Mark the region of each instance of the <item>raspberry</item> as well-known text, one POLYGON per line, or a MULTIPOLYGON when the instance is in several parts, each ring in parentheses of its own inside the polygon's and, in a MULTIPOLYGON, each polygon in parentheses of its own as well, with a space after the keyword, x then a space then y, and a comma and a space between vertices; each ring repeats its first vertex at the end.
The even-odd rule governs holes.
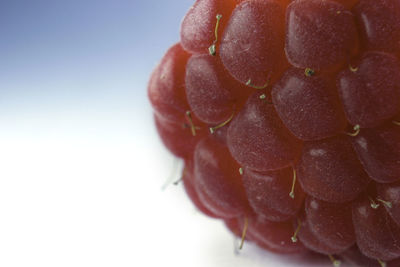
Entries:
POLYGON ((221 219, 236 236, 277 253, 302 253, 309 251, 327 256, 336 267, 340 264, 340 259, 358 266, 400 266, 400 0, 197 0, 183 20, 181 28, 181 41, 170 48, 152 74, 148 88, 149 99, 154 109, 156 126, 162 140, 170 151, 185 162, 182 181, 187 194, 197 208, 207 216, 221 219))

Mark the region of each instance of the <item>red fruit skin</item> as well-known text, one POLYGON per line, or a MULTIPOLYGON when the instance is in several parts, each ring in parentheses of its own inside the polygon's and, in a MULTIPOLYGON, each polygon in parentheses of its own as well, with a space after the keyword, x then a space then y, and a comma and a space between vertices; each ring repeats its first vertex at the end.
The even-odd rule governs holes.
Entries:
POLYGON ((152 73, 148 86, 148 96, 155 112, 159 116, 172 121, 179 122, 184 120, 186 112, 189 108, 186 98, 184 85, 185 85, 184 79, 185 75, 185 65, 190 55, 182 49, 181 44, 176 44, 168 50, 159 64, 152 73))
POLYGON ((351 264, 351 266, 364 267, 382 267, 377 260, 372 259, 367 257, 360 252, 356 244, 350 248, 340 254, 340 257, 344 259, 346 262, 351 264))
POLYGON ((398 259, 393 259, 395 260, 390 261, 387 263, 387 267, 396 267, 400 266, 400 258, 396 258, 398 259))
POLYGON ((229 126, 227 138, 228 147, 232 155, 242 166, 250 168, 257 171, 266 171, 279 169, 292 165, 301 148, 301 142, 294 137, 284 126, 280 120, 273 106, 260 98, 262 94, 260 90, 251 95, 244 107, 233 119, 229 126))
MULTIPOLYGON (((262 217, 258 216, 258 217, 249 218, 248 225, 247 234, 251 240, 261 247, 273 252, 285 254, 301 253, 305 251, 304 245, 300 242, 293 243, 291 240, 293 233, 292 221, 280 222, 272 222, 262 217)), ((242 220, 239 222, 243 230, 244 220, 242 220)))
POLYGON ((379 127, 368 129, 362 129, 358 135, 352 139, 353 146, 365 170, 372 179, 380 183, 388 183, 400 180, 400 127, 390 122, 379 127))
MULTIPOLYGON (((351 264, 351 266, 364 267, 382 267, 382 265, 377 261, 379 260, 369 258, 362 254, 359 250, 357 246, 355 245, 344 252, 339 255, 346 261, 346 262, 351 264)), ((400 266, 400 258, 399 258, 386 262, 386 267, 396 267, 400 266)))
POLYGON ((182 22, 180 43, 170 48, 154 71, 149 82, 148 94, 155 113, 155 122, 162 141, 173 154, 186 160, 182 181, 186 192, 196 207, 207 216, 224 220, 228 228, 240 239, 247 221, 246 241, 251 241, 268 250, 279 253, 300 253, 306 251, 326 255, 338 254, 350 263, 361 266, 381 266, 380 261, 385 261, 387 267, 400 267, 400 127, 396 125, 400 120, 400 0, 197 0, 182 22), (289 195, 293 180, 293 168, 297 176, 293 200, 289 195), (208 128, 223 123, 227 123, 211 135, 208 128), (349 129, 356 125, 361 126, 361 130, 352 136, 349 129), (216 44, 216 55, 210 55, 209 46, 216 44), (296 230, 299 241, 293 243, 291 239, 296 230), (370 206, 373 201, 380 205, 376 210, 370 206), (217 14, 223 15, 217 28, 217 14))
MULTIPOLYGON (((253 242, 260 247, 273 252, 283 254, 297 254, 304 253, 306 249, 300 242, 296 243, 291 242, 290 238, 290 234, 292 231, 291 223, 286 222, 279 224, 269 221, 262 217, 258 218, 255 216, 247 218, 248 222, 248 227, 245 234, 244 245, 248 242, 253 242)), ((233 219, 225 219, 224 222, 227 228, 238 238, 242 238, 245 223, 245 219, 239 218, 235 218, 233 219)))
POLYGON ((280 1, 270 0, 248 0, 240 3, 234 10, 230 18, 227 26, 222 36, 220 48, 220 56, 224 65, 231 75, 239 81, 245 84, 250 80, 252 85, 261 86, 267 82, 268 78, 274 76, 277 66, 284 57, 283 49, 284 39, 284 9, 280 1))
POLYGON ((211 196, 210 197, 206 191, 207 189, 203 186, 196 183, 195 184, 195 188, 198 195, 200 201, 204 206, 204 207, 217 217, 225 220, 230 219, 236 218, 238 216, 242 216, 242 211, 237 209, 238 208, 233 208, 220 203, 220 202, 221 201, 213 199, 211 196))
POLYGON ((334 1, 339 3, 346 7, 349 11, 350 10, 360 1, 358 0, 334 0, 334 1))
POLYGON ((380 52, 367 52, 362 57, 359 63, 355 65, 357 71, 353 71, 347 68, 338 75, 337 85, 347 118, 351 124, 363 127, 375 127, 396 115, 400 110, 400 63, 397 58, 392 55, 380 52))
POLYGON ((185 80, 186 86, 186 93, 189 105, 196 116, 205 123, 218 125, 218 124, 227 120, 234 113, 234 100, 230 91, 234 84, 230 81, 230 77, 224 70, 222 65, 217 58, 209 55, 197 55, 190 58, 186 67, 186 76, 185 80))
POLYGON ((352 246, 355 242, 355 236, 352 219, 352 210, 351 203, 342 203, 338 204, 326 202, 317 199, 307 195, 305 202, 305 211, 308 224, 311 231, 320 241, 335 249, 343 251, 352 246))
POLYGON ((293 168, 288 168, 280 170, 261 173, 248 169, 244 169, 242 177, 243 184, 247 194, 249 204, 256 214, 264 216, 267 219, 271 221, 286 221, 291 218, 294 217, 302 206, 304 198, 304 193, 300 186, 296 184, 294 192, 296 197, 293 200, 289 195, 291 190, 293 177, 293 168))
POLYGON ((185 167, 183 171, 183 175, 182 180, 186 194, 190 198, 192 202, 199 211, 205 215, 212 218, 219 218, 215 214, 208 210, 201 201, 196 190, 193 172, 193 163, 191 162, 185 162, 185 167))
POLYGON ((294 0, 288 7, 286 13, 286 39, 285 50, 287 58, 292 65, 299 68, 310 68, 315 70, 328 69, 344 63, 349 56, 357 49, 357 32, 352 13, 339 3, 329 0, 324 1, 318 0, 294 0))
MULTIPOLYGON (((181 43, 184 49, 194 54, 208 54, 209 52, 208 48, 212 45, 215 39, 215 29, 217 21, 216 16, 218 14, 222 15, 218 28, 218 34, 220 35, 223 31, 226 25, 230 15, 236 4, 234 0, 226 0, 222 1, 218 0, 197 0, 187 13, 182 22, 180 34, 181 38, 181 43)), ((219 39, 217 43, 219 45, 219 39)))
POLYGON ((320 240, 317 235, 314 234, 310 228, 310 226, 307 219, 304 215, 301 215, 297 218, 299 219, 294 222, 294 227, 296 230, 300 222, 300 228, 297 236, 298 236, 299 241, 307 248, 311 250, 322 254, 329 255, 335 254, 341 252, 341 250, 336 248, 331 247, 330 244, 328 244, 320 240))
POLYGON ((335 137, 318 141, 308 142, 304 144, 301 156, 296 168, 300 184, 306 193, 316 198, 333 203, 342 203, 354 200, 366 187, 369 180, 368 176, 363 169, 352 147, 349 137, 344 135, 340 135, 335 137))
MULTIPOLYGON (((171 153, 178 157, 183 158, 190 158, 193 153, 193 151, 199 141, 204 135, 205 131, 197 131, 194 137, 188 123, 184 121, 180 122, 175 122, 167 120, 162 117, 155 114, 154 117, 156 128, 161 139, 163 143, 171 153)), ((196 123, 197 127, 202 124, 196 123)))
POLYGON ((229 218, 239 217, 252 212, 249 207, 239 172, 239 166, 232 158, 226 146, 217 139, 210 136, 200 141, 196 147, 194 153, 194 164, 195 186, 200 198, 204 204, 211 212, 220 217, 229 218))
POLYGON ((391 203, 391 207, 387 207, 386 205, 383 205, 394 221, 400 226, 400 181, 397 182, 388 184, 377 184, 377 190, 378 198, 391 203))
POLYGON ((335 87, 332 83, 332 79, 321 75, 306 76, 303 69, 290 68, 273 87, 272 92, 272 100, 279 116, 287 128, 298 138, 306 141, 323 139, 337 134, 344 131, 347 124, 335 87))
POLYGON ((400 53, 400 0, 359 0, 358 4, 354 7, 354 11, 361 34, 362 43, 363 43, 366 49, 371 50, 383 51, 391 53, 400 53))
POLYGON ((383 261, 389 261, 395 259, 400 256, 400 228, 391 218, 382 206, 380 206, 376 209, 372 209, 370 201, 366 195, 362 195, 358 200, 353 203, 352 211, 353 223, 356 236, 357 244, 361 252, 368 257, 382 260, 383 261))

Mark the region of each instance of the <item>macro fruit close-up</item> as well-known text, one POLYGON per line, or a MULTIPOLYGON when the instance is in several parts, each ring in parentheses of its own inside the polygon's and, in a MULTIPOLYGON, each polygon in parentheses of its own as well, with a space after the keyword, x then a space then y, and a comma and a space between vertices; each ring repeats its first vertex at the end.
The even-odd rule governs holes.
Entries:
POLYGON ((172 154, 184 161, 181 182, 194 205, 205 215, 225 222, 227 228, 243 242, 253 243, 266 250, 282 254, 310 253, 316 257, 323 256, 335 266, 345 263, 351 266, 400 266, 400 0, 196 0, 183 19, 180 31, 180 42, 171 46, 152 73, 148 86, 148 97, 153 108, 156 127, 162 141, 172 154))

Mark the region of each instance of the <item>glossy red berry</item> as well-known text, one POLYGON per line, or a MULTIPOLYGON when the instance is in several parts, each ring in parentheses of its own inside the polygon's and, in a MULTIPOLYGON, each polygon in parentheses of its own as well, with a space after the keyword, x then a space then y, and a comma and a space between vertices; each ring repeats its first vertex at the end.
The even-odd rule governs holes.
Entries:
POLYGON ((371 178, 380 183, 389 183, 399 180, 400 166, 400 127, 391 122, 379 127, 368 129, 363 129, 356 137, 352 138, 353 146, 365 170, 371 178))
POLYGON ((304 140, 316 140, 325 138, 336 135, 344 131, 347 123, 344 114, 337 92, 331 77, 319 74, 313 75, 306 75, 304 69, 291 68, 286 71, 278 82, 274 86, 272 90, 272 100, 280 118, 288 129, 298 138, 304 140))
POLYGON ((232 93, 233 89, 236 85, 224 70, 222 65, 216 57, 211 57, 208 55, 197 55, 190 58, 186 66, 186 75, 185 80, 187 100, 191 109, 196 116, 204 122, 213 125, 226 121, 233 114, 235 107, 234 98, 232 93))
POLYGON ((398 53, 400 49, 400 1, 396 0, 360 0, 354 8, 354 12, 356 16, 358 24, 361 30, 362 43, 365 48, 369 50, 376 50, 394 53, 398 53))
POLYGON ((283 51, 284 39, 284 8, 281 1, 267 0, 251 0, 241 2, 235 9, 229 19, 227 27, 222 36, 220 51, 221 60, 227 69, 235 78, 243 83, 250 83, 257 86, 261 86, 268 82, 269 77, 273 75, 275 70, 277 65, 281 64, 284 55, 283 51))
POLYGON ((310 229, 318 239, 336 249, 344 251, 350 247, 355 243, 355 236, 352 218, 352 208, 351 203, 339 203, 341 204, 327 202, 308 196, 305 202, 305 212, 310 229))
POLYGON ((183 50, 180 44, 176 44, 169 49, 153 72, 150 79, 148 87, 148 96, 154 110, 158 115, 173 121, 182 121, 185 116, 185 112, 190 109, 186 99, 184 83, 185 73, 185 68, 189 55, 185 50, 183 50))
POLYGON ((328 69, 339 64, 343 64, 351 56, 357 45, 357 33, 353 14, 342 5, 332 0, 296 0, 291 3, 286 12, 286 38, 285 51, 289 61, 293 66, 301 68, 310 68, 318 70, 323 69, 328 69))
POLYGON ((205 215, 223 220, 232 233, 246 242, 253 242, 263 248, 278 253, 301 253, 309 251, 323 255, 337 266, 340 260, 358 266, 400 267, 400 0, 197 0, 184 18, 181 27, 181 41, 170 48, 154 71, 149 81, 148 94, 154 110, 156 127, 164 144, 175 155, 184 159, 183 184, 189 197, 197 208, 205 215))
POLYGON ((245 168, 242 177, 244 187, 251 207, 257 214, 262 216, 271 221, 286 221, 294 217, 302 206, 304 198, 304 193, 299 184, 295 184, 292 190, 293 183, 294 171, 292 168, 288 168, 276 171, 271 171, 262 173, 245 168))
POLYGON ((318 141, 308 142, 304 145, 300 159, 296 167, 298 173, 299 181, 304 191, 308 194, 316 198, 333 203, 341 203, 354 200, 366 187, 369 181, 369 178, 359 161, 356 154, 353 150, 349 137, 344 135, 318 141))
POLYGON ((279 222, 272 222, 260 216, 259 217, 251 218, 249 221, 248 231, 249 237, 262 247, 274 252, 281 253, 295 253, 304 252, 305 249, 303 244, 299 242, 293 242, 292 240, 293 230, 291 221, 279 222))
MULTIPOLYGON (((236 4, 234 0, 226 0, 222 1, 218 0, 198 0, 188 12, 182 22, 180 34, 181 36, 181 44, 185 50, 195 54, 209 54, 209 47, 215 42, 215 29, 218 21, 217 35, 224 31, 227 21, 227 19, 230 15, 236 4), (218 15, 221 18, 217 18, 218 15)), ((218 39, 216 44, 219 44, 218 39)))
POLYGON ((186 193, 191 200, 192 202, 199 211, 208 216, 213 218, 217 218, 217 216, 204 206, 204 205, 199 196, 195 183, 193 169, 193 162, 189 161, 187 161, 186 163, 185 161, 185 166, 182 175, 182 180, 184 187, 186 193))
POLYGON ((243 166, 259 171, 264 171, 280 169, 292 165, 299 152, 302 143, 294 137, 287 129, 281 121, 272 105, 263 99, 263 92, 256 92, 250 96, 247 102, 243 108, 234 118, 230 124, 228 130, 227 141, 229 149, 233 157, 243 166))
POLYGON ((238 217, 250 213, 247 200, 238 170, 239 166, 232 158, 226 146, 218 140, 212 137, 208 137, 200 141, 194 151, 194 172, 196 188, 201 192, 200 194, 204 196, 206 201, 205 206, 215 214, 224 217, 238 217), (219 209, 223 210, 225 214, 219 214, 219 209))
POLYGON ((353 66, 341 72, 338 77, 338 88, 347 118, 351 124, 363 127, 375 127, 391 118, 400 112, 400 61, 393 55, 380 52, 368 52, 362 56, 361 60, 353 66))
POLYGON ((359 200, 354 202, 352 210, 354 227, 356 236, 357 244, 361 252, 368 257, 387 261, 395 259, 400 256, 400 227, 393 220, 386 211, 384 207, 380 206, 376 208, 371 207, 371 203, 367 196, 361 196, 359 200))

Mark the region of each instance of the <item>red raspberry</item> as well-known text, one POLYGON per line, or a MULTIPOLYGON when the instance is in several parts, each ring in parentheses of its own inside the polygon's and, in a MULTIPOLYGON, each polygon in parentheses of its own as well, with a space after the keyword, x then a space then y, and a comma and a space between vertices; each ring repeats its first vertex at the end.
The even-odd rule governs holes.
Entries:
POLYGON ((222 219, 233 233, 268 250, 280 253, 301 253, 307 250, 326 255, 338 266, 339 257, 350 263, 362 266, 399 266, 400 254, 400 0, 197 0, 184 19, 181 30, 181 42, 170 48, 151 76, 148 89, 149 97, 154 108, 156 125, 162 140, 172 153, 184 159, 183 183, 188 195, 199 210, 209 216, 222 219))

